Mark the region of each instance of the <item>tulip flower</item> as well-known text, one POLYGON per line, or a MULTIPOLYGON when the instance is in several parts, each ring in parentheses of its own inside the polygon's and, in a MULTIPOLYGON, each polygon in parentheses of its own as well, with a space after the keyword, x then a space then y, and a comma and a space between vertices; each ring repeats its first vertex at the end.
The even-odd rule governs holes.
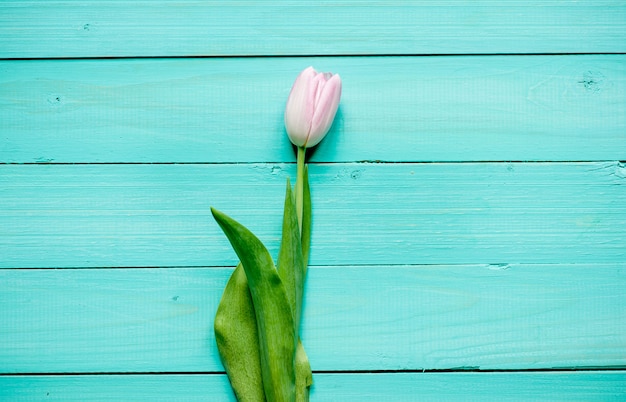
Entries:
POLYGON ((310 247, 312 206, 305 155, 307 148, 317 145, 329 131, 337 111, 341 92, 341 80, 338 74, 319 73, 310 67, 300 73, 293 86, 286 105, 285 116, 286 131, 292 143, 298 147, 295 195, 288 178, 286 188, 281 242, 276 265, 262 242, 244 226, 220 211, 211 208, 212 214, 228 239, 241 262, 233 272, 226 286, 214 320, 215 339, 221 360, 227 373, 237 399, 243 401, 309 402, 309 390, 313 380, 309 361, 299 336, 303 294, 310 247))
POLYGON ((319 73, 312 67, 308 67, 299 74, 294 83, 287 101, 285 113, 285 125, 288 136, 291 142, 298 147, 309 148, 318 144, 328 132, 332 124, 338 108, 341 92, 341 80, 339 74, 325 73, 319 73))

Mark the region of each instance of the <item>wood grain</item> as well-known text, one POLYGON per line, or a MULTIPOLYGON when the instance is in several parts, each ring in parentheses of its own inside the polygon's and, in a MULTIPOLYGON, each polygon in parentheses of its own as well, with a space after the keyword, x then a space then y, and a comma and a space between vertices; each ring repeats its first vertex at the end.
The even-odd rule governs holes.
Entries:
POLYGON ((5 0, 0 3, 0 57, 45 58, 74 57, 199 56, 234 55, 241 56, 379 54, 440 54, 624 52, 626 48, 625 35, 626 6, 620 1, 536 1, 508 0, 505 4, 484 0, 468 2, 458 0, 436 1, 368 1, 354 0, 309 2, 305 4, 295 1, 234 1, 228 2, 196 0, 181 2, 173 0, 147 1, 47 1, 5 0))
POLYGON ((341 73, 344 83, 340 109, 333 130, 312 156, 312 161, 345 162, 368 160, 396 161, 581 161, 626 159, 626 55, 585 56, 397 57, 375 58, 243 58, 227 59, 19 61, 0 62, 0 161, 9 163, 142 162, 267 162, 294 161, 294 154, 283 128, 284 105, 295 75, 308 65, 341 73))
MULTIPOLYGON (((371 374, 315 374, 315 381, 311 393, 311 401, 379 401, 392 399, 396 401, 457 401, 526 401, 530 400, 571 401, 596 401, 621 400, 626 390, 626 376, 620 372, 585 372, 521 373, 431 373, 371 374)), ((38 400, 55 401, 118 401, 121 395, 136 402, 160 400, 177 401, 196 401, 235 402, 225 375, 117 375, 71 376, 34 376, 0 377, 0 398, 17 402, 38 400)))
MULTIPOLYGON (((601 264, 509 264, 382 266, 343 266, 311 267, 307 278, 301 334, 313 371, 469 369, 535 369, 605 367, 626 367, 626 358, 622 352, 626 337, 626 262, 601 264)), ((162 372, 177 373, 222 371, 212 329, 213 318, 225 284, 233 268, 195 268, 0 270, 0 311, 4 324, 0 331, 0 373, 109 373, 162 372)))
POLYGON ((345 86, 336 122, 327 139, 310 154, 314 215, 311 264, 306 288, 302 334, 315 373, 311 401, 514 400, 624 400, 626 385, 626 3, 600 0, 418 1, 248 1, 0 0, 0 322, 0 401, 194 400, 235 401, 215 348, 212 327, 216 306, 237 258, 208 212, 213 205, 249 226, 277 255, 285 178, 295 174, 294 152, 283 130, 283 108, 294 77, 307 65, 341 74, 345 86))
MULTIPOLYGON (((312 265, 365 264, 536 263, 571 263, 626 262, 626 252, 623 241, 626 234, 626 170, 622 162, 595 163, 510 163, 386 164, 366 163, 310 165, 313 206, 312 265)), ((1 266, 7 268, 30 268, 168 266, 220 266, 236 264, 236 257, 208 210, 213 205, 250 228, 276 257, 279 239, 286 176, 295 177, 294 164, 165 164, 155 165, 0 165, 0 225, 3 231, 0 241, 1 266)))

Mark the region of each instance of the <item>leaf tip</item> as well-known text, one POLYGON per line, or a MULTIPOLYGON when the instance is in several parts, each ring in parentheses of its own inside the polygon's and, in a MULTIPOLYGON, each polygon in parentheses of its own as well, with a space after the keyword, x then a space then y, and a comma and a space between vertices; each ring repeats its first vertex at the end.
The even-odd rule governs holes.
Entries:
POLYGON ((218 220, 224 216, 224 213, 220 211, 213 207, 210 207, 210 210, 213 216, 216 220, 218 220))

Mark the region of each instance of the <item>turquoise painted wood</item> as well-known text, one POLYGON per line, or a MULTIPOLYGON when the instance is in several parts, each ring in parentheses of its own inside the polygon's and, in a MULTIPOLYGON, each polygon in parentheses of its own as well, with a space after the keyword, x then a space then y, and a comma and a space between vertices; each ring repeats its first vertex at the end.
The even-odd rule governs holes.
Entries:
POLYGON ((65 0, 45 1, 3 0, 0 4, 0 57, 52 58, 61 57, 252 55, 268 56, 279 55, 413 54, 625 52, 626 6, 623 1, 589 0, 508 0, 502 3, 485 0, 467 2, 461 0, 429 1, 315 1, 304 4, 297 1, 217 1, 195 0, 181 2, 174 0, 136 1, 112 0, 104 2, 92 0, 78 2, 65 0))
POLYGON ((621 1, 403 1, 275 2, 34 0, 0 0, 0 323, 0 401, 73 400, 234 400, 215 347, 211 324, 223 287, 237 259, 208 212, 214 205, 247 224, 277 253, 284 182, 295 174, 294 153, 283 130, 283 108, 294 77, 306 65, 341 73, 345 87, 337 120, 327 139, 310 156, 314 213, 313 244, 304 310, 303 337, 315 373, 311 401, 447 400, 626 400, 626 3, 621 1))
MULTIPOLYGON (((366 163, 311 165, 310 174, 314 212, 311 265, 325 265, 509 263, 567 263, 626 262, 626 168, 622 162, 579 163, 494 163, 400 164, 366 163)), ((208 212, 211 206, 229 213, 256 233, 276 256, 280 237, 283 192, 287 176, 295 177, 294 164, 122 165, 5 165, 0 168, 0 212, 0 222, 4 234, 0 239, 1 266, 5 268, 123 267, 150 266, 212 266, 237 265, 236 256, 208 212)))
MULTIPOLYGON (((427 401, 458 400, 469 401, 515 401, 546 400, 546 389, 558 389, 560 393, 550 395, 550 401, 588 401, 592 400, 613 401, 623 400, 626 389, 626 377, 622 372, 585 372, 566 373, 562 372, 536 373, 411 373, 389 374, 317 374, 311 393, 311 400, 333 402, 338 401, 376 401, 387 400, 392 394, 395 400, 413 401, 417 399, 427 401)), ((235 402, 225 375, 114 375, 110 376, 46 376, 0 377, 0 386, 10 400, 18 402, 38 400, 55 401, 119 401, 120 394, 133 401, 152 401, 157 400, 235 402)))
MULTIPOLYGON (((626 366, 626 357, 622 352, 626 337, 626 263, 605 264, 515 264, 375 266, 312 266, 307 279, 302 334, 312 366, 318 371, 437 370, 511 370, 626 366)), ((222 370, 212 330, 214 312, 232 268, 188 268, 0 270, 2 311, 5 324, 0 331, 0 371, 4 373, 37 373, 218 372, 222 370)))
POLYGON ((294 155, 283 128, 282 113, 294 76, 306 65, 341 72, 344 84, 343 99, 335 126, 327 142, 322 142, 311 160, 330 162, 375 161, 576 161, 625 159, 626 129, 626 55, 582 55, 576 56, 396 57, 319 58, 143 59, 138 60, 0 61, 0 161, 12 163, 62 162, 266 162, 293 161, 294 155))

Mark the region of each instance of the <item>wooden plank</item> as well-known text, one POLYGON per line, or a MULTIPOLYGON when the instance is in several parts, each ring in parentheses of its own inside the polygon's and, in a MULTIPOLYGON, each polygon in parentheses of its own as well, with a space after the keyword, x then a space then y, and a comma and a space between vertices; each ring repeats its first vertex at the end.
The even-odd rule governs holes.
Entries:
POLYGON ((594 56, 419 57, 210 59, 47 61, 0 61, 0 162, 17 163, 50 162, 271 162, 295 160, 283 126, 284 106, 294 77, 307 64, 341 73, 345 85, 336 125, 312 156, 315 161, 533 161, 626 160, 626 55, 594 56))
MULTIPOLYGON (((398 164, 355 163, 345 164, 311 164, 310 171, 314 210, 311 265, 362 264, 565 263, 625 262, 626 206, 626 167, 620 162, 590 163, 504 163, 398 164)), ((264 241, 273 255, 277 253, 286 176, 295 177, 294 164, 231 164, 57 165, 0 165, 0 228, 1 267, 16 268, 174 266, 220 266, 236 264, 236 256, 209 213, 210 205, 220 209, 246 225, 264 241)))
MULTIPOLYGON (((302 330, 302 338, 314 371, 352 370, 521 369, 608 367, 626 367, 626 263, 609 264, 541 265, 503 265, 349 266, 311 267, 307 278, 302 330)), ((159 372, 211 372, 223 370, 217 354, 212 328, 213 318, 224 287, 233 268, 149 268, 145 269, 90 269, 0 270, 0 315, 4 324, 0 330, 0 373, 159 372)))
POLYGON ((351 0, 310 2, 305 5, 296 1, 236 1, 228 2, 197 0, 181 2, 172 0, 152 1, 45 1, 5 0, 0 3, 0 57, 42 58, 59 57, 267 55, 430 54, 626 52, 626 7, 623 2, 607 1, 510 0, 503 4, 487 0, 474 1, 470 4, 460 0, 436 1, 400 1, 386 2, 351 0))
MULTIPOLYGON (((357 374, 315 374, 311 395, 312 401, 380 401, 393 397, 393 401, 413 401, 417 399, 427 401, 526 401, 531 400, 570 401, 576 400, 591 401, 623 400, 626 389, 626 374, 622 372, 601 371, 595 372, 500 373, 445 373, 357 374)), ((0 377, 0 398, 17 402, 38 400, 55 401, 117 401, 121 399, 137 401, 166 400, 232 402, 236 400, 229 389, 228 381, 225 375, 98 375, 94 376, 32 376, 0 377)))
POLYGON ((573 161, 626 160, 626 55, 605 56, 425 57, 396 58, 226 59, 47 61, 0 61, 0 162, 19 163, 50 162, 232 162, 291 161, 295 158, 283 126, 284 107, 294 76, 310 63, 321 69, 339 72, 343 77, 344 89, 336 125, 312 156, 315 161, 351 161, 372 160, 395 161, 573 161))

